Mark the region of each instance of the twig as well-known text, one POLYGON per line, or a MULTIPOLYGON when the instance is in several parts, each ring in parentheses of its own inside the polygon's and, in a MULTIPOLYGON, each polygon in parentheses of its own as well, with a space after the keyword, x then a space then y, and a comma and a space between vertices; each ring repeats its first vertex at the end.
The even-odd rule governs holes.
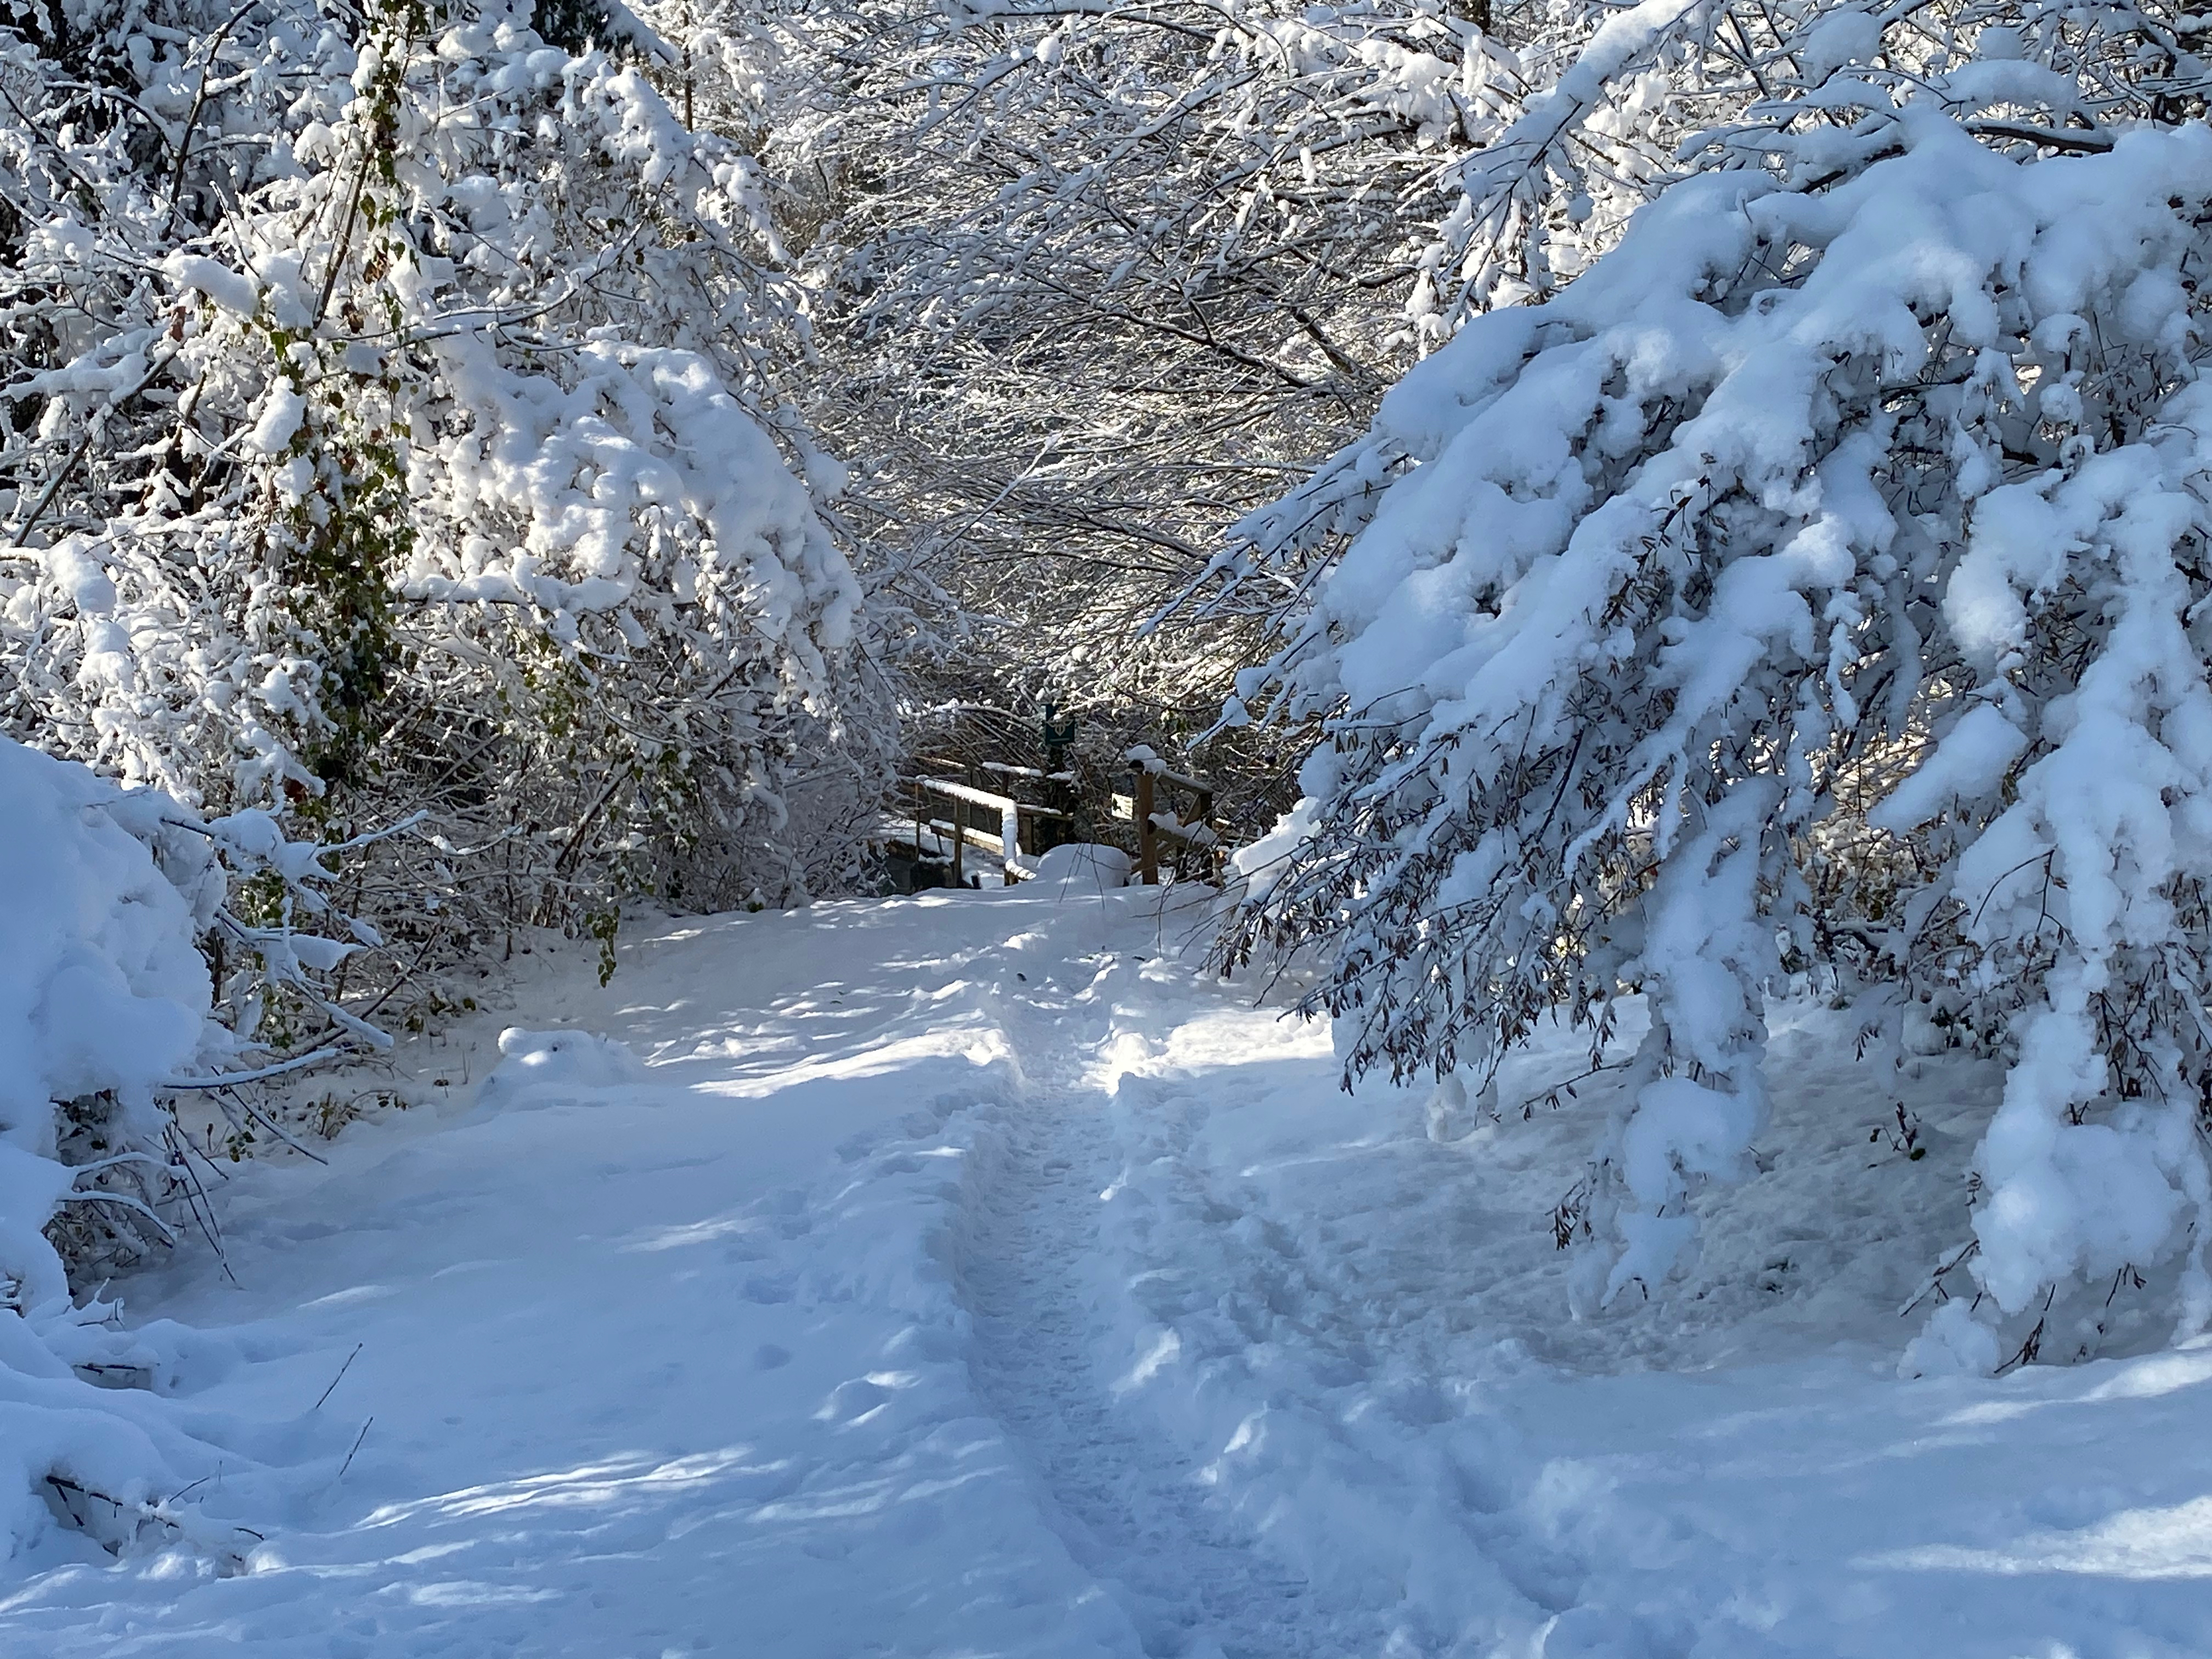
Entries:
POLYGON ((369 1428, 374 1420, 373 1415, 365 1421, 358 1436, 333 1481, 341 1480, 365 1439, 369 1428))
POLYGON ((1909 1316, 1917 1306, 1929 1296, 1944 1290, 1942 1282, 1945 1275, 1954 1270, 1975 1254, 1979 1249, 1979 1240, 1969 1240, 1951 1260, 1936 1269, 1924 1286, 1911 1299, 1899 1310, 1899 1317, 1909 1316))
POLYGON ((145 1163, 166 1170, 171 1167, 167 1163, 146 1153, 135 1152, 118 1154, 81 1164, 70 1165, 72 1177, 128 1163, 145 1163))
POLYGON ((231 33, 260 0, 245 0, 209 40, 194 100, 177 144, 175 162, 168 192, 168 214, 173 218, 182 189, 194 131, 207 100, 209 81, 216 58, 231 33))
POLYGON ((176 1237, 154 1210, 143 1202, 123 1194, 98 1191, 74 1192, 63 1194, 58 1201, 64 1203, 106 1203, 118 1206, 140 1214, 159 1231, 164 1243, 173 1246, 176 1237))
POLYGON ((301 1144, 247 1101, 227 1089, 223 1093, 230 1096, 242 1109, 259 1122, 284 1144, 319 1164, 327 1165, 328 1160, 301 1144))
POLYGON ((157 360, 137 385, 128 392, 110 399, 106 407, 93 413, 84 438, 52 478, 18 528, 9 535, 8 540, 23 545, 68 479, 98 439, 105 416, 116 412, 154 383, 179 354, 173 350, 157 360))
POLYGON ((319 1409, 334 1390, 365 1345, 358 1344, 340 1367, 337 1373, 311 1408, 311 1412, 319 1409))
MULTIPOLYGON (((200 1179, 192 1170, 184 1150, 179 1150, 176 1161, 171 1167, 184 1187, 187 1208, 216 1255, 226 1276, 234 1286, 240 1282, 229 1265, 211 1202, 200 1179)), ((164 1132, 173 1147, 198 1152, 183 1127, 173 1121, 164 1132)), ((212 1168, 216 1167, 201 1152, 202 1160, 212 1168)))

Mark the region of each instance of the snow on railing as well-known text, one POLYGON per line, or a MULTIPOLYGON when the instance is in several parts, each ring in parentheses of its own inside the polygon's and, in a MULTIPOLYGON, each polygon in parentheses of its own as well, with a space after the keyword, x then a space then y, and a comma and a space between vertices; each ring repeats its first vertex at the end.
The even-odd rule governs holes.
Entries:
POLYGON ((1124 758, 1135 773, 1132 813, 1138 829, 1139 878, 1145 884, 1158 884, 1159 879, 1160 838, 1200 854, 1210 874, 1218 866, 1221 840, 1209 823, 1215 792, 1212 783, 1175 771, 1149 746, 1137 745, 1126 751, 1124 758), (1157 793, 1163 787, 1182 791, 1193 798, 1193 816, 1187 820, 1172 810, 1157 810, 1157 793))

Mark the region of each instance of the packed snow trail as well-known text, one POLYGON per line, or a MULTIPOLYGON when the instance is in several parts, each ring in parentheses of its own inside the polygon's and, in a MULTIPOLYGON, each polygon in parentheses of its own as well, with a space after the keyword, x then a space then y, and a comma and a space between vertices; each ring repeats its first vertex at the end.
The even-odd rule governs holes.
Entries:
POLYGON ((964 1230, 963 1297, 976 1322, 975 1378, 981 1396, 1036 1468, 1072 1554, 1114 1587, 1151 1654, 1217 1653, 1237 1659, 1336 1650, 1307 1620, 1305 1586, 1297 1576, 1261 1553, 1250 1531, 1210 1505, 1197 1468, 1144 1434, 1106 1379, 1096 1374, 1097 1333, 1068 1264, 1096 1243, 1085 1218, 1112 1177, 1109 1153, 1073 1122, 1083 1106, 1051 1104, 1034 1125, 1009 1127, 1002 1170, 1006 1188, 988 1197, 964 1230))
MULTIPOLYGON (((1106 1034, 1102 992, 1118 975, 1109 957, 1073 994, 1044 983, 1002 1012, 1024 1075, 1022 1109, 1003 1121, 995 1170, 959 1232, 958 1281, 976 1334, 972 1367, 980 1396, 1012 1434, 1045 1488, 1050 1515, 1078 1560, 1112 1585, 1150 1654, 1217 1654, 1229 1659, 1352 1651, 1378 1645, 1372 1626, 1351 1632, 1313 1606, 1302 1577, 1260 1550, 1251 1529, 1212 1500, 1195 1462, 1170 1451, 1127 1404, 1127 1383, 1099 1370, 1115 1333, 1082 1270, 1100 1255, 1101 1206, 1121 1170, 1109 1120, 1110 1103, 1083 1064, 1106 1034)), ((1082 981, 1084 964, 1069 964, 1066 977, 1082 981)))
POLYGON ((1458 1655, 1518 1659, 2199 1659, 2212 1650, 2212 1347, 1971 1381, 1898 1382, 1898 1306, 1948 1237, 1943 1198, 1991 1098, 1985 1066, 1855 1057, 1857 1012, 1801 1006, 1777 1020, 1774 1166, 1709 1218, 1705 1260, 1662 1301, 1578 1326, 1565 1320, 1546 1217, 1587 1149, 1602 1093, 1515 1113, 1585 1063, 1562 1038, 1516 1062, 1498 1121, 1448 1146, 1428 1138, 1422 1091, 1340 1092, 1325 1031, 1287 1026, 1178 957, 1199 918, 1146 892, 1068 885, 640 926, 604 991, 585 952, 539 953, 511 1012, 415 1048, 425 1104, 346 1131, 322 1168, 290 1159, 244 1166, 218 1200, 233 1284, 204 1249, 125 1290, 135 1310, 193 1326, 165 1406, 222 1458, 183 1499, 208 1523, 260 1534, 240 1573, 154 1539, 118 1561, 58 1527, 0 1595, 0 1655, 645 1659, 879 1654, 1079 1656, 1458 1655), (647 1064, 583 1040, 481 1085, 503 1024, 605 1032, 647 1064), (1904 1089, 1933 1150, 1914 1161, 1868 1141, 1904 1089))

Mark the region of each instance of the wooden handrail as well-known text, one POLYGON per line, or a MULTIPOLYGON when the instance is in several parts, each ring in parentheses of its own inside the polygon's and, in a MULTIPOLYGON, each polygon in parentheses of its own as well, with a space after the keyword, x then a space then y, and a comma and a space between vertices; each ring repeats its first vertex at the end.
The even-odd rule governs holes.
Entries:
POLYGON ((1006 796, 940 779, 918 777, 914 781, 917 787, 976 806, 1001 812, 1012 810, 1019 814, 1035 817, 1069 818, 1072 815, 1062 810, 1025 802, 1006 796))
POLYGON ((995 762, 980 763, 980 769, 1001 776, 1019 778, 1030 781, 1073 784, 1079 781, 1078 775, 1073 771, 1046 772, 1042 769, 995 762))
MULTIPOLYGON (((918 860, 949 867, 952 884, 963 885, 964 850, 969 846, 1000 855, 1009 883, 1034 873, 1019 857, 1048 837, 1035 827, 1042 821, 1076 823, 1081 817, 1068 805, 1047 805, 1018 799, 1012 789, 1043 783, 1047 799, 1066 800, 1066 788, 1078 782, 1076 773, 995 761, 957 762, 939 756, 916 757, 913 787, 913 839, 918 860), (999 819, 996 832, 965 822, 969 812, 990 814, 999 819), (930 809, 932 801, 945 803, 945 817, 930 809), (979 786, 999 783, 1000 790, 979 786)), ((1146 884, 1158 884, 1164 845, 1180 872, 1194 859, 1210 871, 1217 868, 1224 849, 1221 834, 1210 822, 1217 787, 1210 781, 1170 769, 1154 750, 1139 746, 1123 757, 1134 773, 1134 815, 1139 878, 1146 884)))
POLYGON ((1183 845, 1197 848, 1211 848, 1219 846, 1220 836, 1210 826, 1201 822, 1184 823, 1169 813, 1154 812, 1148 822, 1156 833, 1168 836, 1183 845))
POLYGON ((1215 792, 1212 783, 1163 769, 1148 774, 1158 781, 1194 793, 1211 797, 1215 792))
POLYGON ((1018 799, 945 779, 922 776, 914 779, 917 850, 924 830, 951 843, 951 875, 954 887, 963 885, 963 850, 969 844, 1000 855, 1005 877, 1010 882, 1023 879, 1031 873, 1018 864, 1022 817, 1068 818, 1071 815, 1058 809, 1034 806, 1018 799), (1000 823, 997 834, 961 822, 958 809, 963 804, 998 813, 1000 823), (928 817, 922 802, 932 794, 953 803, 953 817, 945 821, 928 817))
POLYGON ((1161 781, 1211 798, 1217 792, 1212 783, 1170 770, 1150 746, 1139 745, 1126 751, 1123 757, 1126 764, 1161 781))
POLYGON ((977 806, 1002 811, 1019 805, 1012 798, 943 779, 918 776, 914 781, 918 788, 977 806))

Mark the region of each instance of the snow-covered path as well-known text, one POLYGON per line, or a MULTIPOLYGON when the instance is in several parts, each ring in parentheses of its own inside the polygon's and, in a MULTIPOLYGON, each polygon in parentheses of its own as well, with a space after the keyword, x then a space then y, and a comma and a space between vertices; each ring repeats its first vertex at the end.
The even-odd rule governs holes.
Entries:
MULTIPOLYGON (((198 1435, 234 1453, 192 1497, 208 1517, 266 1535, 230 1577, 182 1550, 109 1560, 64 1534, 0 1605, 0 1655, 537 1656, 1496 1654, 1549 1659, 2139 1658, 2212 1653, 2212 1349, 1977 1382, 1897 1382, 1899 1288, 1941 1240, 1920 1183, 1955 1178, 1956 1158, 1869 1164, 1865 1131, 1885 1102, 1818 1010, 1776 1039, 1799 1114, 1790 1161, 1746 1189, 1705 1271, 1663 1305, 1570 1326, 1544 1218, 1588 1144, 1591 1101, 1439 1146, 1425 1135, 1419 1093, 1339 1093, 1324 1033, 1287 1028, 1175 958, 1192 917, 1157 913, 1158 894, 1028 890, 663 924, 629 944, 611 988, 563 956, 525 982, 519 1019, 606 1031, 651 1062, 647 1082, 550 1081, 469 1105, 494 1020, 428 1054, 456 1101, 349 1130, 329 1165, 250 1169, 223 1198, 234 1285, 199 1256, 129 1291, 134 1304, 191 1324, 171 1393, 198 1435), (1821 1184, 1843 1232, 1807 1227, 1804 1184, 1821 1184)), ((1529 1056, 1513 1080, 1534 1093, 1576 1069, 1566 1048, 1529 1056)), ((1966 1101, 1979 1080, 1936 1067, 1916 1086, 1966 1101)))
POLYGON ((1030 1121, 1008 1127, 997 1182, 964 1225, 959 1261, 963 1301, 975 1320, 974 1376, 980 1395, 1042 1485, 1048 1515, 1079 1562, 1110 1585, 1150 1652, 1218 1651, 1233 1659, 1346 1650, 1339 1627, 1313 1617, 1303 1579, 1259 1549, 1252 1529, 1212 1503, 1196 1464, 1145 1431, 1112 1380, 1098 1373, 1100 1322, 1079 1268, 1096 1243, 1096 1210, 1115 1171, 1090 1102, 1048 1099, 1030 1121))
POLYGON ((1042 1485, 1044 1512, 1078 1562, 1109 1585, 1148 1652, 1261 1659, 1379 1649, 1383 1635, 1372 1620, 1318 1604, 1304 1577, 1262 1549, 1254 1527, 1217 1498, 1198 1460, 1164 1438, 1128 1396, 1151 1353, 1118 1371, 1101 1367, 1121 1346, 1112 1285, 1098 1281, 1099 1264, 1113 1260, 1101 1231, 1125 1164, 1114 1130, 1110 1079, 1097 1076, 1100 1054, 1113 1037, 1111 988, 1122 966, 1110 953, 1060 969, 1066 986, 1050 983, 1054 964, 1024 939, 1037 980, 1018 969, 1023 994, 997 1007, 1023 1073, 1020 1109, 1000 1120, 991 1170, 958 1230, 955 1279, 975 1332, 970 1369, 979 1395, 1042 1485))

